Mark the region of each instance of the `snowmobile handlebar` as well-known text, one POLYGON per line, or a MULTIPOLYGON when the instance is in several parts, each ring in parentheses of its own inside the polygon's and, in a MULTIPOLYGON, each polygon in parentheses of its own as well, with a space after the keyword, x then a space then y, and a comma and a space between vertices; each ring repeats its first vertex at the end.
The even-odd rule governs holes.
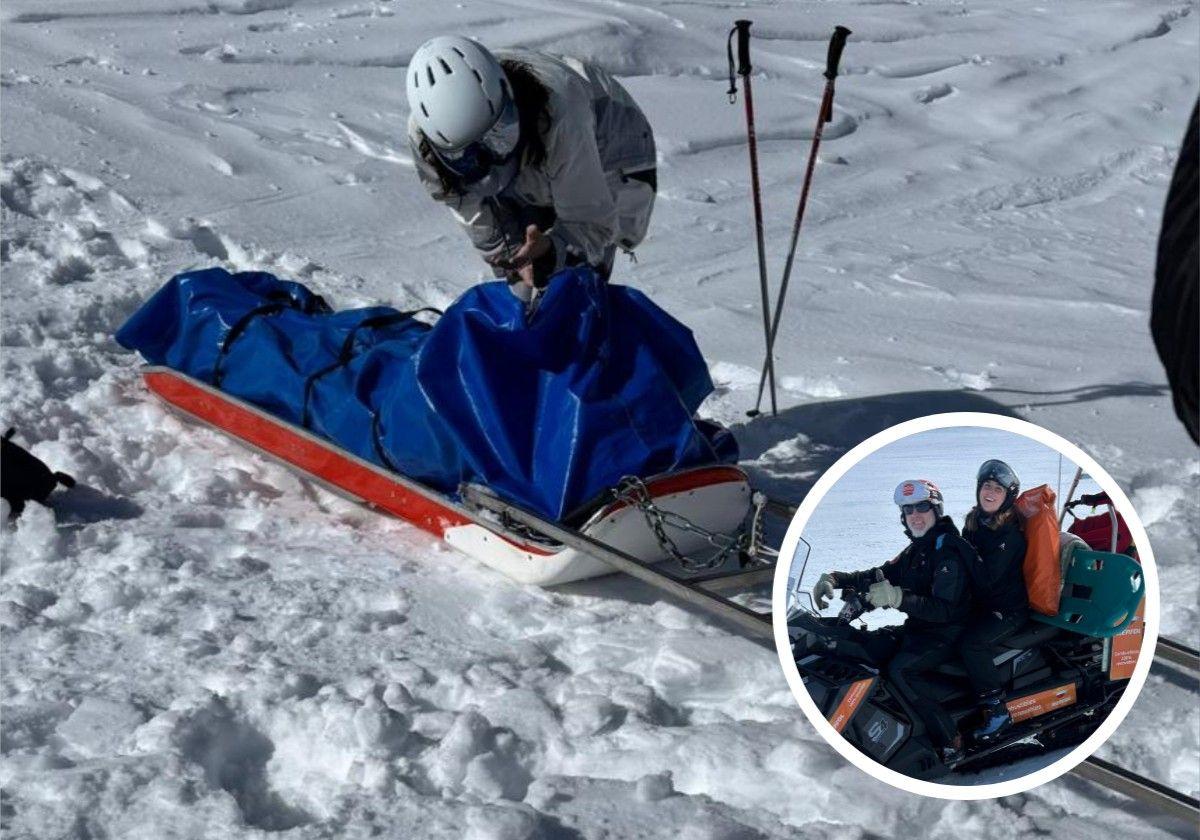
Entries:
POLYGON ((850 587, 845 587, 842 591, 843 606, 837 617, 837 625, 847 625, 871 609, 870 605, 862 598, 856 590, 850 587))
POLYGON ((1066 508, 1071 509, 1080 506, 1096 507, 1102 505, 1111 504, 1111 500, 1106 491, 1102 492, 1095 494, 1081 494, 1080 498, 1071 501, 1067 503, 1066 508))

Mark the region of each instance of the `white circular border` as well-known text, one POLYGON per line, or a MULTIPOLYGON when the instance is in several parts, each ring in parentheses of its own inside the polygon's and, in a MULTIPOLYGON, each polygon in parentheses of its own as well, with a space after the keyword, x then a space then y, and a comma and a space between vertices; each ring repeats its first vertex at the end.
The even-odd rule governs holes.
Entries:
POLYGON ((818 479, 801 504, 786 533, 779 555, 789 561, 778 563, 772 588, 772 621, 777 652, 788 684, 804 713, 823 738, 846 759, 872 777, 910 793, 951 800, 976 800, 1020 794, 1060 777, 1087 758, 1113 734, 1132 707, 1148 676, 1159 631, 1159 588, 1156 568, 1147 534, 1125 493, 1097 462, 1077 446, 1049 430, 1020 419, 982 412, 956 412, 931 415, 900 423, 870 437, 846 453, 818 479), (885 767, 850 745, 820 713, 804 686, 791 654, 786 622, 786 596, 788 572, 805 525, 824 496, 849 469, 882 447, 916 433, 937 429, 962 426, 991 428, 1014 433, 1037 441, 1065 455, 1081 467, 1106 491, 1127 523, 1136 544, 1146 580, 1145 628, 1136 668, 1115 708, 1089 738, 1054 763, 1013 780, 981 785, 949 785, 919 780, 885 767))

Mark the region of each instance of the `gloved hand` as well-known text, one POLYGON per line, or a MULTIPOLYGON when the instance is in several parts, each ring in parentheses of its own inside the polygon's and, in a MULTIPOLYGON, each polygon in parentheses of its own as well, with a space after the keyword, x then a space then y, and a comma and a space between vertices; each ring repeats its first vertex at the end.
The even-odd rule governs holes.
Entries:
POLYGON ((871 585, 867 594, 867 601, 873 606, 877 608, 889 607, 894 608, 899 608, 903 595, 903 590, 885 580, 871 585))
POLYGON ((838 580, 837 573, 823 573, 820 577, 812 592, 814 602, 819 611, 825 609, 828 604, 828 599, 834 595, 835 590, 841 588, 838 580))

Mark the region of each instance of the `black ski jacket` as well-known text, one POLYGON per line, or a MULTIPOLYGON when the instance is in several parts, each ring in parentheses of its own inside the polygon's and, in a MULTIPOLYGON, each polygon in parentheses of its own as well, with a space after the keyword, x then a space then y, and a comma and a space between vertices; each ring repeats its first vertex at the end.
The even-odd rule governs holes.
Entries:
POLYGON ((904 550, 881 567, 853 573, 838 573, 838 584, 851 586, 864 594, 872 583, 886 580, 905 591, 899 608, 909 616, 905 626, 910 630, 939 628, 963 623, 970 612, 970 591, 967 569, 976 559, 975 550, 960 536, 957 528, 949 517, 944 516, 923 536, 912 540, 904 550))
POLYGON ((999 612, 1006 615, 1026 610, 1028 606, 1028 596, 1023 574, 1023 565, 1027 544, 1015 517, 995 528, 983 523, 978 507, 968 512, 961 535, 976 550, 976 558, 967 566, 976 612, 999 612))
POLYGON ((1200 237, 1197 230, 1200 217, 1200 156, 1199 121, 1200 103, 1199 99, 1192 111, 1166 201, 1157 252, 1156 279, 1151 302, 1151 332, 1171 388, 1176 412, 1194 442, 1200 443, 1200 296, 1200 237))

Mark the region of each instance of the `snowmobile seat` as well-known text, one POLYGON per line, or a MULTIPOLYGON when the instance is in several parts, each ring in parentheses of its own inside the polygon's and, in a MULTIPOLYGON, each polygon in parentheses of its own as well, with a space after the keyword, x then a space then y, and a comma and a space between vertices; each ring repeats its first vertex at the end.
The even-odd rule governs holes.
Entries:
POLYGON ((1033 614, 1036 621, 1084 635, 1106 638, 1119 634, 1132 622, 1146 590, 1141 567, 1135 559, 1123 554, 1077 549, 1073 552, 1066 570, 1058 614, 1053 616, 1033 614))
POLYGON ((1021 650, 1031 648, 1042 644, 1057 635, 1059 631, 1057 627, 1045 624, 1036 623, 1031 621, 1025 624, 1014 633, 1002 639, 999 644, 1008 649, 1021 650))

